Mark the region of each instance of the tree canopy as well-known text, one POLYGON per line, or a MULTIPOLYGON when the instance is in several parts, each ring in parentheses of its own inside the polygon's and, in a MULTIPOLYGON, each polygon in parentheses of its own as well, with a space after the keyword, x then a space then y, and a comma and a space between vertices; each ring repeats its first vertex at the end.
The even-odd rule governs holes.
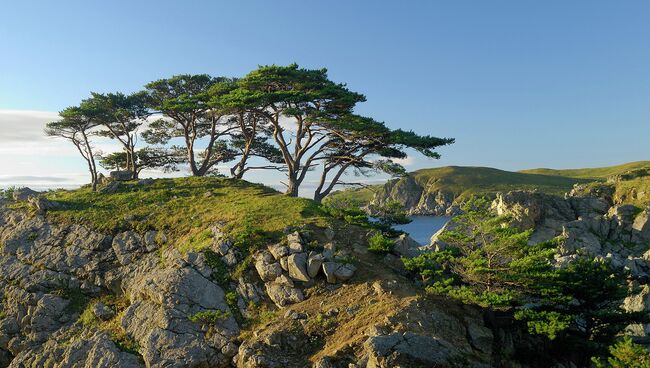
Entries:
POLYGON ((242 178, 248 171, 259 169, 276 170, 286 174, 287 195, 296 196, 310 172, 317 176, 314 199, 319 202, 340 185, 349 185, 344 180, 349 173, 365 176, 380 172, 402 176, 406 171, 397 160, 406 158, 412 150, 430 158, 439 158, 437 148, 455 142, 450 138, 440 138, 397 129, 391 129, 384 123, 355 113, 355 107, 366 100, 365 96, 329 79, 326 69, 305 69, 293 64, 286 66, 262 66, 242 78, 216 77, 205 74, 173 76, 147 83, 143 91, 127 94, 119 93, 93 93, 77 107, 92 125, 93 134, 119 141, 124 153, 101 156, 104 167, 125 169, 133 173, 136 180, 144 164, 148 169, 155 165, 168 170, 185 162, 192 176, 205 176, 226 164, 233 178, 242 178), (150 146, 138 150, 139 136, 150 146))

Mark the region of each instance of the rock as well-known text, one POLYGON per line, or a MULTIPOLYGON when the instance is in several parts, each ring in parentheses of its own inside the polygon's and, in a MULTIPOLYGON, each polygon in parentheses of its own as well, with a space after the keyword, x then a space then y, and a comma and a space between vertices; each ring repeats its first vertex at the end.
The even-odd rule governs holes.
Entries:
POLYGON ((521 231, 533 228, 543 215, 543 196, 539 193, 533 193, 525 191, 513 191, 506 193, 497 193, 496 198, 492 203, 491 207, 499 216, 507 214, 511 216, 511 225, 521 231))
POLYGON ((265 285, 267 294, 272 301, 280 308, 303 301, 305 299, 304 295, 300 289, 293 286, 293 283, 285 276, 281 276, 273 282, 267 283, 265 285))
POLYGON ((42 214, 50 210, 55 210, 60 209, 63 207, 61 203, 56 201, 48 200, 42 197, 38 196, 32 196, 28 198, 29 203, 38 213, 42 214))
POLYGON ((310 254, 310 255, 307 261, 307 270, 308 276, 312 278, 316 277, 319 272, 324 261, 324 257, 320 254, 310 254))
POLYGON ((322 267, 323 271, 326 277, 327 282, 331 284, 335 284, 337 282, 337 278, 335 274, 335 273, 341 265, 335 262, 323 262, 322 267))
POLYGON ((647 209, 642 212, 636 216, 632 225, 632 228, 639 233, 639 234, 645 241, 650 240, 650 210, 647 209))
POLYGON ((93 314, 99 319, 103 321, 107 321, 114 317, 115 316, 115 312, 110 308, 103 303, 99 302, 96 302, 92 307, 93 314))
POLYGON ((433 337, 407 332, 403 334, 395 332, 391 334, 387 335, 369 337, 364 344, 364 346, 369 356, 368 367, 382 367, 405 366, 411 366, 421 365, 434 367, 435 366, 448 366, 449 361, 453 354, 451 348, 442 341, 433 337))
POLYGON ((111 176, 109 177, 115 181, 129 181, 133 179, 133 174, 131 171, 123 170, 119 170, 115 171, 111 171, 109 175, 111 176))
POLYGON ((32 197, 35 197, 39 195, 39 192, 33 190, 27 187, 22 187, 24 188, 18 188, 13 191, 13 199, 16 201, 26 201, 32 197))
POLYGON ((281 245, 283 244, 277 244, 273 245, 269 245, 268 249, 276 260, 278 260, 283 257, 288 256, 290 253, 289 248, 286 246, 281 245))
POLYGON ((291 254, 299 253, 303 252, 304 248, 302 244, 297 242, 291 242, 293 243, 289 243, 288 249, 291 254))
POLYGON ((107 185, 100 189, 100 193, 109 194, 114 193, 118 191, 121 185, 119 181, 112 181, 107 184, 107 185))
POLYGON ((144 240, 145 248, 147 252, 152 252, 159 248, 158 240, 157 239, 158 235, 157 231, 152 230, 147 232, 146 232, 144 236, 144 240))
POLYGON ((137 256, 140 253, 144 250, 141 238, 136 232, 128 231, 118 234, 113 240, 112 247, 121 265, 125 266, 131 263, 137 256))
POLYGON ((288 272, 289 268, 288 267, 288 256, 287 256, 280 258, 279 264, 280 262, 281 267, 283 270, 288 272))
POLYGON ((143 179, 139 179, 138 181, 138 185, 141 186, 145 186, 153 184, 155 181, 154 179, 150 178, 147 178, 143 179))
POLYGON ((420 255, 422 251, 419 248, 422 246, 406 234, 402 234, 395 242, 395 244, 392 251, 401 256, 408 258, 412 258, 420 255))
POLYGON ((326 238, 328 241, 332 241, 334 238, 336 234, 334 230, 333 229, 328 227, 324 230, 324 234, 326 238))
POLYGON ((339 282, 345 282, 352 278, 356 270, 355 266, 351 264, 342 264, 344 265, 340 265, 334 272, 334 275, 338 283, 339 282))
POLYGON ((263 281, 273 281, 277 278, 282 275, 283 271, 279 263, 275 261, 272 255, 268 252, 262 252, 262 254, 258 256, 255 263, 255 267, 260 277, 263 281))
POLYGON ((287 260, 287 264, 289 275, 292 278, 296 280, 306 282, 311 280, 307 271, 307 253, 296 253, 289 256, 287 260))
POLYGON ((301 243, 303 242, 302 238, 299 233, 298 230, 287 235, 287 242, 288 244, 295 243, 301 243))

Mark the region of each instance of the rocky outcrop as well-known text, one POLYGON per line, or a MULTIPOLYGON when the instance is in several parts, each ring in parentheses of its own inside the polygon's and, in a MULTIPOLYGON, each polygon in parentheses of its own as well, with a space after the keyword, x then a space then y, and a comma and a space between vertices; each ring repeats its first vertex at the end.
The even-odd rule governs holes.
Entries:
POLYGON ((452 193, 433 189, 428 185, 419 183, 411 176, 409 175, 402 178, 391 180, 379 189, 368 206, 369 213, 373 213, 373 208, 379 207, 393 201, 400 202, 410 215, 422 215, 451 216, 458 213, 458 207, 455 203, 456 196, 452 193))
MULTIPOLYGON (((255 268, 260 279, 265 282, 265 289, 268 296, 278 307, 283 308, 304 300, 305 296, 300 285, 312 284, 322 274, 326 282, 333 284, 346 282, 352 278, 356 270, 355 266, 345 262, 345 257, 335 255, 336 246, 332 243, 326 244, 321 252, 314 251, 306 252, 304 242, 299 232, 294 232, 287 235, 286 240, 286 246, 282 243, 271 245, 256 254, 255 268)), ((334 235, 326 235, 327 239, 332 239, 334 235)))
POLYGON ((0 208, 0 289, 3 293, 0 303, 0 359, 10 360, 9 367, 37 366, 42 367, 121 367, 228 366, 238 347, 234 342, 240 331, 230 306, 226 303, 224 289, 211 278, 202 253, 189 253, 183 256, 172 248, 158 254, 158 245, 165 240, 164 235, 150 232, 142 235, 129 231, 112 236, 99 233, 80 225, 61 225, 50 223, 41 215, 30 215, 24 212, 0 208), (225 317, 214 323, 194 323, 190 317, 204 311, 220 311, 225 317), (97 301, 106 296, 123 300, 124 308, 116 311, 97 301), (86 324, 80 316, 86 308, 99 322, 86 324), (130 340, 137 350, 125 350, 123 339, 130 340), (115 334, 116 328, 121 331, 118 338, 115 334), (112 326, 110 333, 103 325, 112 326))
MULTIPOLYGON (((624 268, 630 272, 632 286, 641 286, 641 292, 625 300, 623 305, 630 311, 650 310, 650 300, 647 296, 650 279, 650 255, 647 248, 650 243, 650 209, 643 210, 628 204, 615 204, 609 191, 594 190, 587 193, 578 186, 565 199, 534 192, 520 192, 499 193, 492 204, 492 208, 497 214, 510 216, 512 225, 522 230, 528 229, 534 230, 529 242, 533 244, 554 239, 557 243, 556 264, 560 266, 580 255, 587 255, 597 258, 610 260, 613 266, 624 268)), ((650 325, 630 327, 635 334, 645 336, 650 332, 650 325)))

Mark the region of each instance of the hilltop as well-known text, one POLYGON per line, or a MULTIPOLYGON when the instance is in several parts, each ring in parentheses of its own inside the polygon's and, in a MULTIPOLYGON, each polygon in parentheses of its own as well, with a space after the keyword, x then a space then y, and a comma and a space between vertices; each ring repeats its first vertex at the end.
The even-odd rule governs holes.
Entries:
POLYGON ((541 168, 518 171, 522 173, 537 174, 557 176, 572 178, 586 179, 595 181, 600 180, 605 180, 609 177, 626 173, 631 171, 650 168, 650 161, 637 161, 618 165, 606 167, 573 169, 557 169, 541 168))

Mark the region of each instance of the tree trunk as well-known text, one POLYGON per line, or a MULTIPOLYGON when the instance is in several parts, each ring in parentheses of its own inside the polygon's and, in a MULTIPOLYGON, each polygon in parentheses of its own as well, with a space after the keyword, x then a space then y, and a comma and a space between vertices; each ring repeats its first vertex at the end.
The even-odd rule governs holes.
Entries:
POLYGON ((299 193, 299 184, 295 175, 296 174, 289 174, 288 177, 288 186, 287 190, 285 194, 291 197, 297 197, 299 193))

